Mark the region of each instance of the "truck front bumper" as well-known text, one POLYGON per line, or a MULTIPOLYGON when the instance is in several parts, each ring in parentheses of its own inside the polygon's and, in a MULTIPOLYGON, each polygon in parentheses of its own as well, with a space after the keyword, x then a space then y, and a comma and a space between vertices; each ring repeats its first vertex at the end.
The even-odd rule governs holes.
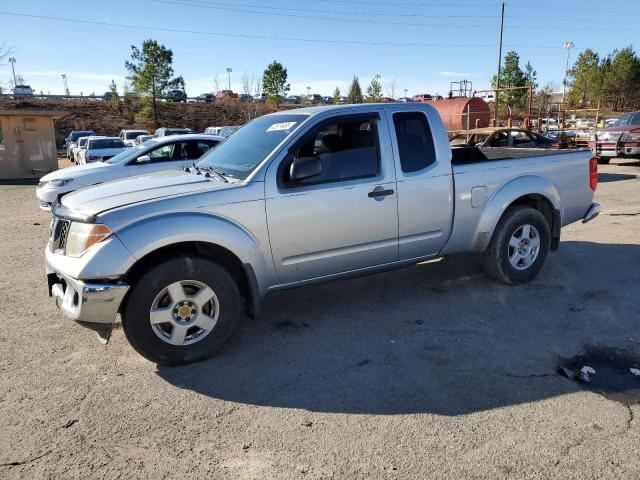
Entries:
POLYGON ((592 220, 600 214, 601 207, 599 203, 592 203, 592 204, 587 212, 583 218, 582 223, 586 223, 592 220))
POLYGON ((83 322, 109 324, 114 322, 123 299, 129 289, 129 285, 121 283, 91 283, 78 280, 56 272, 47 264, 46 268, 49 292, 50 296, 54 298, 57 306, 66 316, 76 321, 83 322))

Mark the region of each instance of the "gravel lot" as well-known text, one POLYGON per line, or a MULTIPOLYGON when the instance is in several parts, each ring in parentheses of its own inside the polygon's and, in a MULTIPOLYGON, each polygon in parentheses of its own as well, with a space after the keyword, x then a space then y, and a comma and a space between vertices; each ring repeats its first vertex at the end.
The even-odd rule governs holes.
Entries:
POLYGON ((616 162, 602 168, 597 198, 603 205, 603 214, 593 222, 566 227, 560 250, 552 254, 537 281, 521 287, 497 285, 481 274, 473 258, 456 257, 395 272, 284 292, 267 300, 260 321, 246 321, 226 351, 210 361, 177 369, 158 368, 135 354, 118 328, 107 346, 99 344, 94 333, 63 318, 47 296, 43 262, 49 216, 37 209, 33 186, 0 184, 0 275, 2 324, 0 331, 0 478, 109 478, 310 479, 617 478, 640 478, 640 394, 628 405, 587 390, 555 373, 561 358, 577 355, 589 346, 614 347, 640 359, 640 163, 616 162))

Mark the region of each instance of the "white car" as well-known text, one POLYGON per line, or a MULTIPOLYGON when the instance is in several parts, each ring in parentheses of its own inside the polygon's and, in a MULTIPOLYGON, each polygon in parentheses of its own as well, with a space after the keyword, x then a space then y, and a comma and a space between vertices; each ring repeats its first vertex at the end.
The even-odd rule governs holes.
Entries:
POLYGON ((28 96, 33 96, 33 89, 28 85, 16 85, 13 89, 13 94, 14 98, 16 98, 28 96))
POLYGON ((137 129, 122 129, 119 134, 119 138, 128 146, 134 146, 136 138, 141 135, 149 135, 149 132, 147 130, 137 129))
POLYGON ((138 146, 141 145, 147 141, 155 137, 152 136, 154 135, 148 134, 145 135, 139 135, 135 138, 134 145, 134 146, 138 146))
POLYGON ((223 127, 217 126, 213 126, 209 127, 206 127, 203 133, 209 135, 219 135, 220 131, 223 127))
POLYGON ((107 160, 117 155, 128 148, 120 138, 116 137, 88 137, 85 148, 79 150, 79 164, 85 164, 107 160))
POLYGON ((165 170, 180 170, 190 165, 207 151, 222 141, 223 137, 199 134, 175 135, 149 140, 142 145, 125 149, 119 154, 105 161, 97 161, 92 163, 64 168, 48 174, 41 178, 35 192, 43 210, 49 211, 53 203, 67 193, 83 188, 113 180, 165 170))
MULTIPOLYGON (((86 148, 87 142, 90 137, 86 136, 87 137, 80 137, 77 141, 74 146, 71 147, 71 159, 74 163, 79 164, 82 156, 81 153, 86 148)), ((102 138, 101 136, 97 138, 102 138)), ((92 137, 96 137, 95 135, 92 137)))

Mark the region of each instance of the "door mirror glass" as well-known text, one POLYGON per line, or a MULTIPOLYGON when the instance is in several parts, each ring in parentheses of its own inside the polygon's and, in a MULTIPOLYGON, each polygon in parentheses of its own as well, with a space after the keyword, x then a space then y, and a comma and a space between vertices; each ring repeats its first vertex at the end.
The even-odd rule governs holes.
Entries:
POLYGON ((316 156, 311 157, 303 157, 295 158, 291 164, 290 169, 290 181, 294 183, 317 176, 323 173, 323 167, 321 159, 316 156))
POLYGON ((139 164, 149 163, 151 160, 150 156, 148 155, 144 155, 137 158, 136 163, 139 164))

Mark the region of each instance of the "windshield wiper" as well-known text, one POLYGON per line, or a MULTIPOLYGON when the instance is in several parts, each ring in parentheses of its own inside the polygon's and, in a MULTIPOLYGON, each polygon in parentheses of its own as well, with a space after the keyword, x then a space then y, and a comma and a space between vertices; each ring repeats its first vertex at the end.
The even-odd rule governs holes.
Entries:
POLYGON ((212 167, 208 166, 200 167, 198 167, 194 165, 194 167, 200 170, 201 169, 214 174, 215 175, 225 183, 229 183, 229 181, 226 177, 226 176, 223 172, 216 170, 212 167))

